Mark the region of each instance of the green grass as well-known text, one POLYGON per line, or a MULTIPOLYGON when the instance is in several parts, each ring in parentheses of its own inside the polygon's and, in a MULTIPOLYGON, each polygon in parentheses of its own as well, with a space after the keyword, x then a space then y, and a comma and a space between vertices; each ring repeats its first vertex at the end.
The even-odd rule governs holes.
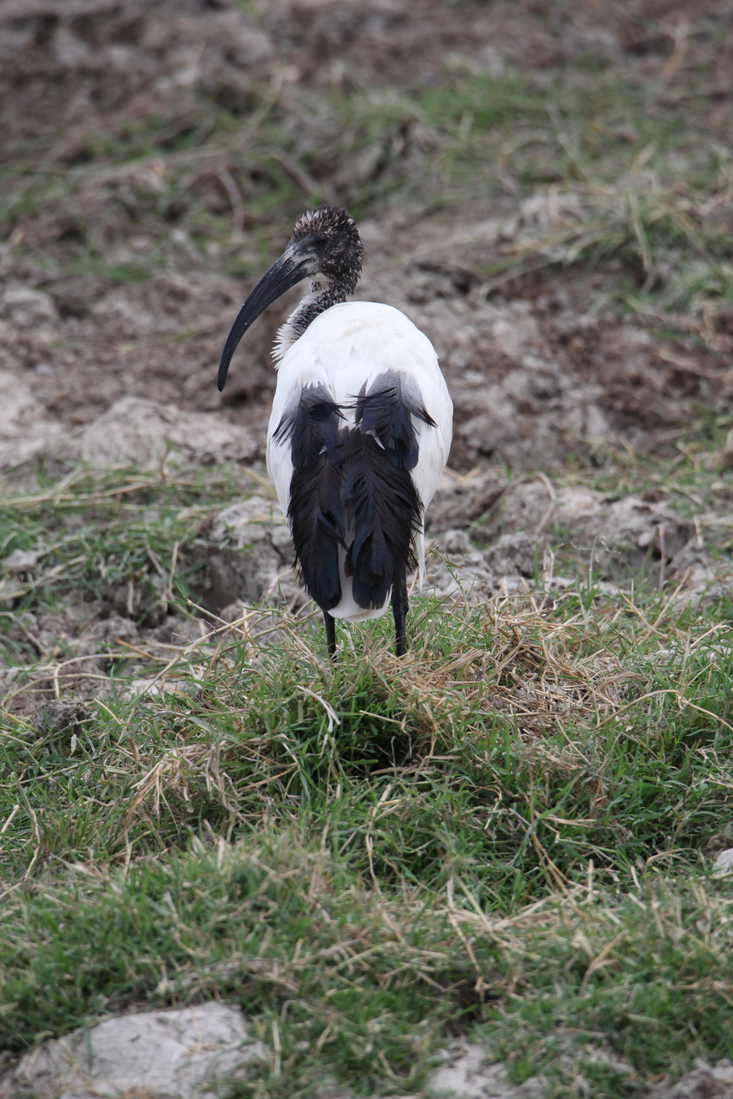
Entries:
MULTIPOLYGON (((335 668, 325 658, 325 638, 309 619, 275 619, 277 642, 254 628, 272 612, 255 610, 240 627, 218 627, 196 644, 160 651, 143 640, 134 654, 160 692, 130 697, 125 647, 113 646, 106 658, 112 687, 66 730, 35 723, 20 703, 35 681, 30 651, 7 647, 4 666, 23 666, 0 718, 0 818, 4 888, 0 910, 0 1043, 17 1052, 87 1020, 133 1006, 179 1004, 219 996, 241 1003, 272 1055, 237 1095, 316 1095, 325 1076, 360 1095, 418 1090, 449 1034, 464 1033, 506 1059, 516 1080, 540 1072, 557 1096, 581 1073, 597 1095, 624 1095, 627 1081, 729 1054, 729 888, 707 878, 701 852, 729 818, 733 737, 729 612, 720 606, 698 613, 673 613, 658 593, 619 599, 601 596, 588 577, 539 610, 530 597, 472 607, 415 599, 410 624, 412 648, 405 662, 391 656, 389 621, 341 631, 343 654, 335 668)), ((81 536, 103 543, 110 567, 137 567, 145 546, 161 559, 181 539, 170 604, 186 615, 185 521, 210 513, 212 484, 223 499, 246 486, 211 469, 198 477, 77 473, 60 484, 4 502, 15 530, 4 551, 36 547, 40 531, 57 544, 53 567, 75 560, 81 536), (131 532, 126 545, 113 525, 120 522, 131 532)), ((69 569, 21 595, 18 608, 61 607, 76 593, 95 594, 95 572, 69 569)))
MULTIPOLYGON (((585 873, 589 861, 613 877, 650 858, 692 858, 713 832, 728 800, 731 660, 724 651, 730 629, 711 613, 696 648, 693 631, 681 629, 674 649, 654 659, 655 644, 639 644, 633 620, 597 627, 594 614, 573 616, 566 605, 547 619, 519 613, 509 627, 522 639, 509 647, 479 608, 456 628, 454 617, 429 606, 416 630, 414 664, 402 668, 385 655, 388 626, 346 640, 357 649, 335 672, 323 661, 321 635, 253 645, 217 640, 184 653, 162 681, 169 694, 132 702, 111 695, 81 730, 70 755, 70 735, 18 724, 7 731, 0 818, 10 813, 19 796, 25 807, 6 846, 7 869, 14 876, 30 862, 72 862, 88 855, 105 863, 184 847, 202 830, 233 838, 266 820, 320 835, 326 825, 334 853, 350 852, 354 870, 395 886, 406 883, 440 889, 456 871, 493 907, 537 898, 549 881, 572 880, 585 873), (616 651, 619 661, 594 667, 594 653, 602 647, 616 651), (446 674, 445 646, 456 669, 446 674), (686 660, 681 645, 694 646, 686 660)), ((150 672, 165 669, 160 657, 150 672)), ((122 671, 115 680, 124 694, 122 671)))
POLYGON ((685 1067, 694 1054, 713 1059, 730 1054, 729 999, 732 987, 729 888, 715 881, 648 875, 625 896, 599 890, 590 872, 585 883, 504 919, 485 912, 457 875, 442 892, 404 888, 392 895, 354 874, 348 860, 292 833, 263 831, 231 846, 221 841, 209 851, 197 840, 188 853, 134 863, 125 872, 79 867, 6 898, 0 919, 6 1032, 12 1033, 11 1048, 130 1005, 197 1002, 219 994, 242 1006, 272 1053, 248 1086, 240 1083, 235 1094, 316 1095, 326 1077, 360 1095, 419 1088, 446 1031, 467 1033, 507 1060, 517 1080, 541 1072, 558 1095, 580 1074, 587 1074, 599 1096, 626 1094, 617 1061, 623 1057, 631 1079, 685 1067))

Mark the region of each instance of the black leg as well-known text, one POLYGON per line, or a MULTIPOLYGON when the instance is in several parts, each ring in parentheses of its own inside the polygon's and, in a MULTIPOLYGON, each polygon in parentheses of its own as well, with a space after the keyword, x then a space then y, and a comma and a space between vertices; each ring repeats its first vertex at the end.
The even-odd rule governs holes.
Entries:
POLYGON ((404 656, 407 650, 405 632, 406 616, 408 608, 408 602, 406 576, 406 567, 402 566, 393 584, 392 595, 392 605, 395 627, 395 650, 397 656, 404 656))
POLYGON ((328 612, 324 611, 324 618, 327 636, 328 652, 331 659, 335 659, 336 655, 336 645, 335 620, 328 612))

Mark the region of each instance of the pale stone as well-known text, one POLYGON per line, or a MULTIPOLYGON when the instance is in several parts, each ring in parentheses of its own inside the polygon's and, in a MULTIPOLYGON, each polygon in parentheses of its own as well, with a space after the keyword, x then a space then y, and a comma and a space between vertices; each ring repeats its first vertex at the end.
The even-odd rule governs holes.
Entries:
POLYGON ((154 466, 165 459, 205 464, 252 460, 256 453, 256 447, 250 435, 244 428, 230 424, 214 414, 184 412, 174 405, 163 405, 147 399, 129 396, 118 400, 102 416, 69 439, 51 450, 53 456, 86 462, 96 466, 116 466, 134 463, 144 467, 154 466))
POLYGON ((491 1062, 485 1050, 480 1045, 470 1044, 463 1048, 460 1053, 430 1075, 427 1085, 427 1093, 432 1097, 444 1096, 448 1099, 543 1099, 546 1091, 538 1079, 532 1078, 521 1085, 514 1085, 510 1082, 504 1065, 499 1062, 491 1062))
POLYGON ((90 1029, 81 1028, 58 1040, 46 1042, 23 1058, 15 1070, 0 1080, 0 1099, 31 1096, 35 1099, 97 1099, 102 1094, 112 1099, 124 1095, 142 1095, 151 1099, 218 1099, 249 1062, 266 1057, 266 1048, 250 1036, 240 1009, 216 1001, 189 1008, 139 1013, 109 1019, 90 1029))

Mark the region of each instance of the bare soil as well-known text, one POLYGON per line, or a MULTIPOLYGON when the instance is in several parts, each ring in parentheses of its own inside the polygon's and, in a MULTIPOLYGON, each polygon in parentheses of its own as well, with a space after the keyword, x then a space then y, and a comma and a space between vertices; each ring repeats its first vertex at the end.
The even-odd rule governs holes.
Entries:
MULTIPOLYGON (((379 80, 407 89, 435 82, 447 65, 518 66, 537 75, 568 62, 612 61, 621 73, 640 67, 651 74, 669 62, 675 29, 689 10, 685 3, 639 0, 609 6, 543 2, 445 5, 434 0, 344 0, 337 4, 303 0, 255 4, 246 12, 227 0, 130 0, 5 0, 0 5, 0 124, 8 151, 34 140, 47 149, 46 170, 63 170, 84 155, 90 130, 113 135, 151 114, 181 118, 191 96, 202 90, 246 120, 264 80, 284 80, 288 96, 346 79, 379 80)), ((536 272, 493 289, 482 271, 531 212, 510 196, 502 203, 476 200, 448 213, 418 216, 397 208, 366 228, 366 269, 359 295, 391 302, 405 310, 431 336, 440 354, 456 407, 456 439, 450 467, 464 471, 490 458, 518 467, 550 467, 609 438, 643 451, 669 450, 703 405, 709 407, 725 395, 725 362, 696 343, 662 340, 599 305, 611 274, 536 272)), ((268 356, 273 333, 293 302, 271 309, 249 336, 223 398, 214 386, 216 360, 231 317, 249 286, 221 274, 215 257, 204 257, 174 233, 166 233, 167 267, 142 284, 122 284, 103 274, 68 274, 66 260, 75 229, 45 209, 20 221, 0 256, 0 363, 27 404, 24 415, 0 426, 0 436, 14 440, 34 432, 34 421, 67 429, 91 422, 123 396, 136 395, 197 412, 211 412, 255 431, 261 447, 263 415, 275 383, 268 356)), ((128 256, 144 255, 151 243, 136 232, 134 210, 125 210, 125 179, 113 178, 90 199, 89 219, 105 225, 115 242, 108 261, 119 262, 121 237, 128 256)), ((705 51, 712 81, 724 86, 733 60, 729 4, 709 1, 697 6, 690 50, 705 51)), ((324 183, 339 191, 325 170, 324 183)))

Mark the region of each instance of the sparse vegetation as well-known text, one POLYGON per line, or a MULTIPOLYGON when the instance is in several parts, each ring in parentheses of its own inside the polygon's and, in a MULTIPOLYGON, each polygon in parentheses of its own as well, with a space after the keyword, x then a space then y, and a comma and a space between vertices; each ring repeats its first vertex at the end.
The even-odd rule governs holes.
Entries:
POLYGON ((677 68, 654 78, 629 70, 621 83, 614 66, 568 66, 534 79, 512 69, 501 75, 476 74, 456 63, 437 84, 412 92, 346 81, 331 93, 309 92, 294 98, 281 78, 260 91, 246 122, 202 94, 172 118, 153 115, 134 121, 122 118, 113 133, 94 131, 39 149, 8 148, 0 165, 0 214, 11 231, 32 216, 63 234, 70 271, 102 271, 118 279, 141 278, 170 257, 164 242, 172 226, 184 231, 204 254, 208 244, 233 273, 252 273, 280 242, 281 226, 292 221, 304 204, 339 199, 360 218, 391 203, 419 210, 507 192, 516 198, 538 189, 549 197, 531 206, 516 238, 500 246, 487 265, 487 273, 502 276, 543 265, 600 264, 616 257, 634 281, 619 286, 616 295, 642 314, 674 327, 694 325, 714 347, 720 326, 726 335, 733 290, 730 260, 733 231, 730 214, 733 163, 727 141, 727 114, 708 109, 723 93, 702 67, 686 70, 684 86, 669 83, 677 68), (157 241, 150 253, 109 266, 109 246, 124 243, 133 228, 157 241), (242 235, 245 206, 248 232, 242 235))

